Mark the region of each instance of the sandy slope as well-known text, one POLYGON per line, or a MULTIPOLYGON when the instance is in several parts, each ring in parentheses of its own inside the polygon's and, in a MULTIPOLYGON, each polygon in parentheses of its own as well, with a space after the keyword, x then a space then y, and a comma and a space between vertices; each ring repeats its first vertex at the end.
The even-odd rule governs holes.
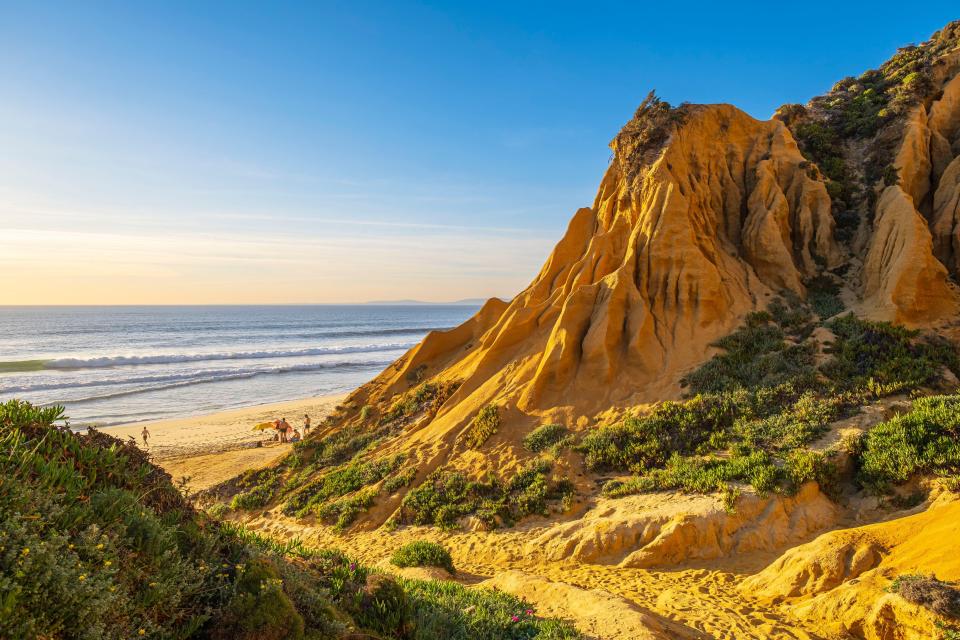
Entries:
POLYGON ((817 624, 795 620, 787 609, 743 594, 737 588, 746 578, 758 572, 777 558, 779 551, 760 550, 707 561, 689 562, 652 569, 631 568, 613 564, 593 564, 569 559, 551 562, 533 549, 530 543, 558 525, 539 520, 507 531, 445 532, 431 528, 403 527, 391 533, 381 529, 338 536, 331 529, 273 514, 246 520, 247 527, 283 539, 298 537, 311 546, 338 548, 368 564, 390 568, 387 559, 397 547, 412 540, 426 539, 440 542, 451 550, 458 572, 456 580, 472 585, 494 578, 486 585, 512 591, 536 604, 542 613, 570 619, 591 637, 614 640, 624 638, 710 638, 727 640, 764 639, 824 639, 834 637, 820 634, 817 624), (653 636, 636 635, 637 624, 653 615, 653 636), (657 629, 675 622, 681 626, 657 635, 657 629), (586 591, 565 593, 572 586, 586 591), (605 602, 609 605, 608 616, 601 612, 605 602))
POLYGON ((934 617, 926 610, 888 592, 888 588, 895 577, 911 574, 934 575, 939 579, 953 582, 960 578, 960 556, 955 542, 960 534, 960 503, 955 494, 943 493, 931 503, 904 513, 901 517, 860 527, 838 530, 823 535, 808 543, 791 549, 763 571, 744 582, 741 588, 756 597, 785 604, 795 617, 838 635, 849 633, 872 640, 899 640, 913 638, 937 637, 934 617))

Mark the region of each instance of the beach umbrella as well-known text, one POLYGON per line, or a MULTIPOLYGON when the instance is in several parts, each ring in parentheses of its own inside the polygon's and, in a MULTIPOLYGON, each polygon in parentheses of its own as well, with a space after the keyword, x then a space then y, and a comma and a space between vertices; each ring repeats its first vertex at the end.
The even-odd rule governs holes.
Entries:
POLYGON ((264 422, 260 423, 253 427, 253 430, 262 431, 275 428, 275 424, 272 422, 264 422))

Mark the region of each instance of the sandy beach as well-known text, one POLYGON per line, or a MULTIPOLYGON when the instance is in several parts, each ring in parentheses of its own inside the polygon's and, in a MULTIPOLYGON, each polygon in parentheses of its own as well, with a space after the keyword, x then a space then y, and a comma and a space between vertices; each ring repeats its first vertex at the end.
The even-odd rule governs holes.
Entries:
POLYGON ((266 465, 290 450, 291 445, 272 442, 273 431, 259 432, 252 429, 256 424, 284 417, 295 427, 302 428, 304 414, 309 414, 315 428, 346 394, 337 394, 247 407, 192 417, 137 423, 104 428, 104 432, 121 438, 132 437, 142 446, 141 433, 145 426, 150 432, 149 450, 154 460, 177 480, 187 476, 189 490, 194 491, 205 488, 236 475, 246 469, 266 465))

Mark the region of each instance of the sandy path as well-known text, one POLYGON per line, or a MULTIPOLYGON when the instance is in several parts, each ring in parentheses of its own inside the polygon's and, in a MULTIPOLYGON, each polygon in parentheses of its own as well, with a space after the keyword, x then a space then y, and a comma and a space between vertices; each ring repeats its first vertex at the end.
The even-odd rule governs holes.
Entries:
MULTIPOLYGON (((443 532, 431 528, 403 527, 391 533, 381 530, 341 535, 324 526, 312 526, 273 513, 269 518, 257 517, 246 521, 248 527, 279 538, 299 537, 307 544, 322 548, 337 548, 367 564, 388 568, 387 559, 397 547, 412 540, 425 539, 440 542, 450 550, 458 570, 457 581, 473 584, 506 570, 518 570, 554 581, 588 589, 599 589, 624 598, 669 620, 679 622, 718 640, 823 640, 824 636, 787 617, 783 611, 745 597, 736 590, 741 581, 762 569, 779 554, 772 552, 761 552, 703 563, 678 566, 663 570, 623 568, 613 565, 580 564, 574 561, 546 562, 530 556, 524 545, 543 530, 543 525, 533 525, 507 531, 481 532, 443 532)), ((611 620, 609 629, 595 637, 606 639, 620 639, 615 620, 611 620)), ((578 611, 572 610, 561 616, 578 623, 578 611)))
POLYGON ((176 481, 185 476, 189 478, 188 489, 195 492, 234 476, 247 469, 263 467, 290 450, 291 445, 283 445, 271 441, 273 431, 259 432, 251 430, 254 425, 286 416, 291 425, 301 428, 304 414, 309 414, 315 428, 346 395, 338 394, 248 407, 192 417, 139 423, 104 428, 103 432, 121 438, 134 437, 141 446, 141 433, 145 425, 150 433, 148 450, 156 463, 167 470, 176 481))

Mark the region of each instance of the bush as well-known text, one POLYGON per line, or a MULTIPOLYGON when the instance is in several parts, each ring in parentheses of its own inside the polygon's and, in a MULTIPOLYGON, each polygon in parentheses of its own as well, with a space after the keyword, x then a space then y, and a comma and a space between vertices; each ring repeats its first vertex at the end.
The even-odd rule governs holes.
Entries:
POLYGON ((523 442, 523 446, 532 452, 537 453, 558 445, 561 446, 571 440, 567 428, 560 424, 547 424, 536 428, 524 437, 523 442))
POLYGON ((682 402, 665 402, 657 406, 649 415, 638 417, 630 416, 618 423, 597 428, 584 437, 577 449, 585 454, 585 465, 592 470, 618 469, 639 471, 661 465, 675 452, 692 453, 705 445, 718 449, 738 414, 737 402, 729 395, 704 395, 682 402))
POLYGON ((269 482, 238 494, 233 497, 231 501, 230 508, 234 510, 248 510, 262 507, 266 505, 271 501, 275 494, 275 490, 279 483, 279 479, 273 478, 269 482))
MULTIPOLYGON (((352 462, 329 471, 299 489, 284 503, 283 514, 299 517, 305 517, 311 513, 320 513, 321 509, 329 516, 341 509, 349 509, 346 502, 340 501, 335 508, 331 501, 375 484, 384 478, 396 472, 406 459, 402 453, 392 457, 360 462, 352 462)), ((370 497, 370 503, 377 492, 365 492, 365 496, 370 497)), ((360 506, 364 501, 353 501, 354 506, 360 506)))
POLYGON ((213 633, 214 640, 297 640, 304 637, 305 622, 283 590, 279 572, 269 560, 258 558, 246 563, 235 584, 235 593, 227 605, 224 613, 213 633))
POLYGON ((206 508, 206 512, 214 519, 221 519, 229 512, 230 508, 226 504, 217 502, 210 505, 206 508))
POLYGON ((395 493, 400 489, 410 485, 416 477, 417 473, 417 468, 413 466, 409 466, 403 471, 388 478, 384 483, 384 488, 389 495, 395 493))
POLYGON ((439 638, 447 640, 573 640, 581 637, 569 623, 541 618, 536 615, 532 606, 520 598, 500 591, 472 589, 451 581, 413 581, 400 579, 402 584, 412 604, 416 640, 433 640, 439 638))
POLYGON ((362 513, 369 509, 372 505, 378 493, 376 489, 366 488, 351 496, 327 502, 315 508, 317 516, 324 521, 335 526, 338 531, 344 530, 362 513))
POLYGON ((659 490, 680 490, 691 493, 710 493, 730 482, 742 482, 752 485, 759 494, 771 492, 783 478, 781 470, 777 467, 770 455, 762 451, 755 451, 747 455, 736 456, 729 458, 672 456, 663 468, 653 469, 642 475, 625 481, 613 480, 604 485, 603 493, 610 497, 616 497, 659 490))
POLYGON ((818 276, 807 283, 808 294, 807 299, 811 307, 821 320, 825 320, 842 312, 845 308, 839 297, 839 287, 835 282, 825 276, 818 276))
POLYGON ((551 467, 546 460, 536 459, 529 462, 513 477, 505 482, 492 477, 482 481, 470 481, 463 473, 440 469, 432 473, 422 484, 408 492, 401 505, 401 518, 403 522, 421 525, 432 524, 445 528, 453 527, 461 517, 473 515, 490 528, 512 523, 532 514, 546 515, 549 503, 563 500, 574 492, 570 480, 548 477, 551 467))
MULTIPOLYGON (((872 396, 914 389, 938 381, 943 367, 958 369, 958 354, 953 344, 885 323, 868 322, 847 314, 827 323, 836 335, 831 358, 817 373, 812 364, 813 344, 788 344, 786 335, 802 340, 808 334, 812 315, 799 301, 787 296, 786 302, 774 301, 768 313, 751 313, 743 327, 715 344, 725 350, 684 379, 694 391, 711 390, 683 401, 662 403, 644 416, 632 416, 589 432, 576 448, 584 454, 587 468, 595 471, 616 470, 640 474, 636 479, 610 482, 603 491, 612 496, 662 489, 708 492, 729 481, 747 482, 760 492, 781 489, 792 492, 804 482, 815 479, 827 494, 837 498, 840 492, 838 472, 829 457, 804 449, 827 431, 830 423, 847 415, 872 396), (708 455, 725 451, 727 456, 708 455)), ((899 482, 919 467, 947 475, 956 474, 956 464, 933 464, 936 456, 951 458, 958 454, 946 440, 937 443, 922 464, 907 458, 919 456, 880 429, 874 437, 874 452, 866 455, 860 481, 876 485, 892 481, 899 482)), ((832 280, 810 281, 811 289, 834 294, 832 280)))
POLYGON ((940 581, 934 575, 926 576, 913 574, 898 576, 890 586, 889 591, 899 595, 909 602, 926 608, 940 616, 951 618, 960 618, 960 590, 952 583, 940 581))
POLYGON ((914 401, 910 412, 875 426, 865 437, 860 462, 859 479, 863 485, 877 492, 887 492, 895 485, 904 483, 916 474, 921 472, 948 475, 960 472, 960 395, 924 397, 914 401))
POLYGON ((740 488, 734 485, 727 483, 723 483, 718 487, 721 494, 721 500, 726 513, 731 515, 736 512, 736 506, 741 494, 740 488))
POLYGON ((933 383, 939 379, 942 368, 951 364, 952 349, 944 349, 943 345, 926 340, 918 339, 919 333, 889 323, 864 321, 850 314, 830 321, 827 325, 838 338, 830 350, 833 358, 821 368, 823 373, 841 389, 865 388, 869 385, 875 389, 882 389, 886 394, 909 390, 933 383))
POLYGON ((466 441, 469 447, 477 449, 482 446, 490 437, 496 433, 501 423, 498 406, 492 404, 484 407, 480 410, 471 423, 466 436, 466 441))
POLYGON ((653 161, 667 140, 674 128, 686 119, 689 107, 684 104, 676 108, 656 96, 655 92, 651 91, 638 107, 632 119, 624 125, 611 144, 615 154, 615 158, 624 176, 632 180, 644 166, 653 161))
POLYGON ((361 627, 393 637, 404 638, 409 636, 412 628, 410 605, 403 587, 391 577, 377 573, 370 573, 367 577, 363 588, 360 593, 360 601, 355 619, 361 627))
POLYGON ((427 566, 440 567, 446 569, 450 574, 454 574, 455 570, 450 553, 441 544, 425 541, 415 541, 402 546, 393 553, 390 560, 393 565, 400 567, 427 566))
MULTIPOLYGON (((724 351, 681 380, 681 384, 695 393, 716 393, 735 390, 739 388, 754 389, 761 387, 773 387, 786 383, 805 385, 810 384, 814 376, 813 351, 810 345, 789 345, 785 340, 784 330, 773 322, 773 316, 764 312, 749 314, 744 326, 728 336, 712 344, 724 351)), ((774 307, 782 324, 800 332, 806 324, 806 314, 799 317, 792 316, 785 306, 774 307)))

